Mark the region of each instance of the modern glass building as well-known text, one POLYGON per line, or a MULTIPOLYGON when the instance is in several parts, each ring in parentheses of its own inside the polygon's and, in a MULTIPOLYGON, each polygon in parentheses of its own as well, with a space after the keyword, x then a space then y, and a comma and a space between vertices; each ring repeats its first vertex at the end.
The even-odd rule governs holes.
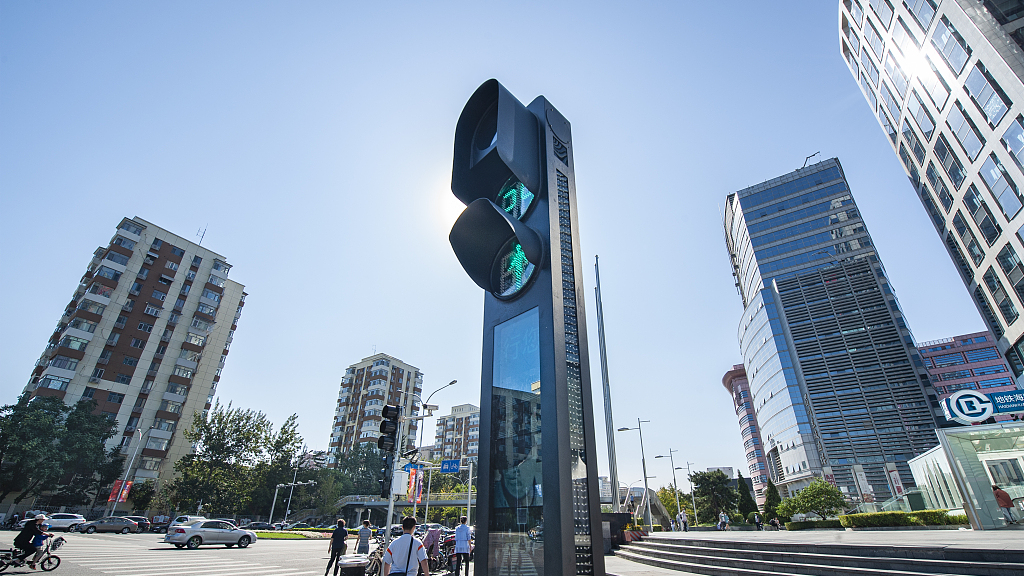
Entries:
POLYGON ((1020 187, 1024 182, 1024 2, 1017 0, 842 0, 839 4, 840 51, 931 219, 976 305, 1019 384, 1024 373, 1024 320, 1019 319, 1024 303, 1024 240, 1022 236, 1024 196, 1020 187))
POLYGON ((770 477, 784 494, 802 488, 816 477, 826 477, 856 503, 889 498, 914 482, 907 462, 936 445, 936 416, 942 412, 900 308, 848 186, 838 159, 830 159, 728 195, 724 220, 726 240, 738 291, 745 307, 739 327, 738 339, 770 477))

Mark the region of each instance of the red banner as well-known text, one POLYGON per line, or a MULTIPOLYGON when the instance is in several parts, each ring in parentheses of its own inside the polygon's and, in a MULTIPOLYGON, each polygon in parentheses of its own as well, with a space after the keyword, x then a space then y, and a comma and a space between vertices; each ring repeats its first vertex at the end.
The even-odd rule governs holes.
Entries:
POLYGON ((121 488, 122 480, 116 480, 108 497, 108 502, 111 502, 118 498, 121 488))
POLYGON ((124 484, 121 490, 118 500, 119 503, 123 503, 126 502, 128 496, 133 485, 133 481, 128 481, 124 483, 124 484))

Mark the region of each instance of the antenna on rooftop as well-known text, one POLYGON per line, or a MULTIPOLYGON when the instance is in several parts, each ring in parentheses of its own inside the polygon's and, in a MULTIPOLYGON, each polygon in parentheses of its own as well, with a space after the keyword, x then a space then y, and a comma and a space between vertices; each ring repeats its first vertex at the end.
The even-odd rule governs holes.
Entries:
POLYGON ((208 223, 204 228, 198 231, 197 230, 197 235, 200 238, 198 244, 200 247, 208 227, 208 223))
POLYGON ((802 168, 806 167, 807 163, 809 160, 810 159, 819 154, 820 154, 820 151, 819 151, 805 158, 805 161, 802 167, 802 168))

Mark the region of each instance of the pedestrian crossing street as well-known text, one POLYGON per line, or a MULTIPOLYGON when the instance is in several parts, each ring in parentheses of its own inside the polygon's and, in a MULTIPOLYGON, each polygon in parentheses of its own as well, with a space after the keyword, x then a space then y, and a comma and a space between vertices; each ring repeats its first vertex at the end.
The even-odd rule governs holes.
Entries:
POLYGON ((62 559, 58 572, 70 574, 124 576, 232 576, 238 574, 268 576, 312 576, 322 574, 323 568, 313 568, 319 561, 319 557, 312 566, 309 557, 301 551, 283 549, 278 546, 283 541, 257 541, 249 549, 227 548, 220 546, 203 547, 198 550, 181 550, 163 542, 155 535, 133 535, 115 536, 70 534, 65 536, 67 543, 54 553, 62 559))

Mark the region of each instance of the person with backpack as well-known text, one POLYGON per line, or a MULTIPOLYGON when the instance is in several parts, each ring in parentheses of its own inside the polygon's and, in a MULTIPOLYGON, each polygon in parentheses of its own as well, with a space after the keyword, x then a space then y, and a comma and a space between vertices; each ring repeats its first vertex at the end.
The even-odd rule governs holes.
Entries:
POLYGON ((341 564, 341 557, 344 556, 347 550, 347 541, 348 533, 344 519, 338 519, 336 528, 331 535, 329 545, 328 552, 331 556, 325 572, 325 576, 329 576, 332 564, 334 566, 334 576, 338 576, 339 571, 341 564))
POLYGON ((416 576, 418 570, 422 570, 423 576, 429 576, 429 568, 426 551, 421 541, 413 536, 417 521, 412 517, 405 517, 402 521, 403 535, 392 541, 387 548, 382 559, 383 566, 382 575, 393 575, 416 576))

